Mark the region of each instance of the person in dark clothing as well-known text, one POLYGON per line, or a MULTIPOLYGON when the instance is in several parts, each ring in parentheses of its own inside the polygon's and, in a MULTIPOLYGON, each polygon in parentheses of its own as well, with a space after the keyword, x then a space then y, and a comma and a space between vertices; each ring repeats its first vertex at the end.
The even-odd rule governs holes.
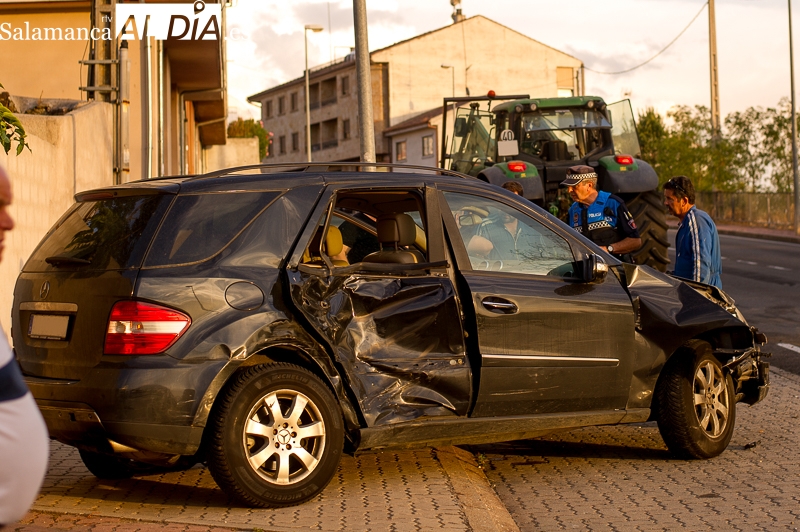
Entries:
MULTIPOLYGON (((368 231, 346 220, 339 228, 342 234, 343 250, 343 259, 348 261, 351 265, 362 261, 364 257, 372 253, 380 250, 380 245, 376 236, 368 231)), ((375 223, 375 219, 362 213, 358 213, 353 216, 359 220, 374 227, 375 223)))
POLYGON ((592 167, 581 165, 568 168, 567 177, 560 185, 567 187, 570 195, 574 202, 568 212, 568 224, 574 229, 590 239, 606 251, 626 262, 634 263, 630 253, 639 249, 643 243, 634 220, 622 199, 610 193, 597 190, 597 175, 592 167))
POLYGON ((521 184, 516 181, 507 181, 501 185, 501 187, 519 196, 523 196, 523 188, 521 184))

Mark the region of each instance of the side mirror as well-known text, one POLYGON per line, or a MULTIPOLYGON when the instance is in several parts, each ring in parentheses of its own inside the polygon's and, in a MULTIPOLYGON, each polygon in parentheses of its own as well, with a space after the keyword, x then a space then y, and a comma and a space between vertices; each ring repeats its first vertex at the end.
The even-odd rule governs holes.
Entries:
POLYGON ((581 276, 583 282, 590 282, 603 280, 608 272, 608 266, 597 254, 590 254, 590 255, 581 261, 580 260, 581 276))
POLYGON ((467 135, 468 131, 467 123, 466 118, 462 117, 458 117, 455 122, 454 127, 454 135, 456 136, 463 137, 467 135))

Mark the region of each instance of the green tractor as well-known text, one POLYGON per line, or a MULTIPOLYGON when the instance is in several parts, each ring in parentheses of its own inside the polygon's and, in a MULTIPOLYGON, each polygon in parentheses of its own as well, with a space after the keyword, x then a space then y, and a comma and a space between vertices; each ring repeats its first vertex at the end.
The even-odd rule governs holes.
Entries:
POLYGON ((643 248, 632 254, 637 264, 647 264, 663 272, 669 264, 666 213, 658 189, 659 178, 651 165, 637 158, 641 152, 633 114, 629 99, 607 105, 600 97, 588 96, 532 99, 527 95, 497 96, 491 91, 487 97, 461 97, 444 99, 441 167, 472 175, 493 184, 500 185, 509 180, 518 180, 523 187, 524 197, 548 210, 555 216, 565 219, 571 200, 566 190, 559 187, 568 167, 581 164, 595 168, 598 175, 598 189, 610 192, 624 199, 636 222, 643 241, 643 248), (447 115, 448 109, 456 111, 451 145, 448 151, 447 115))

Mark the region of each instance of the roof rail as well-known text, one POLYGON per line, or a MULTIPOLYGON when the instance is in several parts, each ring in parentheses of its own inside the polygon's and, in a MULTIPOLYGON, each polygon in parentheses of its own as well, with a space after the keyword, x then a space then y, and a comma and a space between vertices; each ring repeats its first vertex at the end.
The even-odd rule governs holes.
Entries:
POLYGON ((469 179, 476 179, 475 177, 451 170, 434 167, 393 163, 343 162, 322 162, 316 163, 296 162, 294 163, 275 163, 239 166, 219 170, 196 176, 192 176, 187 179, 191 181, 237 174, 240 172, 258 170, 263 174, 269 174, 271 170, 282 170, 286 172, 330 172, 332 167, 344 172, 351 171, 376 172, 378 168, 385 168, 403 170, 415 170, 433 174, 469 179))

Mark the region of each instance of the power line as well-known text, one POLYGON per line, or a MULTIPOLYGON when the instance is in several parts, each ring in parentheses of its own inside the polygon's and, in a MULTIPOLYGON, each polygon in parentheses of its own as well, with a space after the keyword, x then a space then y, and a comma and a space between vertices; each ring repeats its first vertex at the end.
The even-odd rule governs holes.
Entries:
POLYGON ((639 68, 649 63, 655 59, 665 51, 681 37, 695 21, 697 19, 708 4, 707 0, 701 7, 697 14, 694 17, 680 33, 668 44, 651 58, 640 64, 631 68, 625 70, 614 72, 608 72, 598 71, 587 67, 583 67, 587 70, 595 73, 609 75, 615 75, 627 73, 639 68))

